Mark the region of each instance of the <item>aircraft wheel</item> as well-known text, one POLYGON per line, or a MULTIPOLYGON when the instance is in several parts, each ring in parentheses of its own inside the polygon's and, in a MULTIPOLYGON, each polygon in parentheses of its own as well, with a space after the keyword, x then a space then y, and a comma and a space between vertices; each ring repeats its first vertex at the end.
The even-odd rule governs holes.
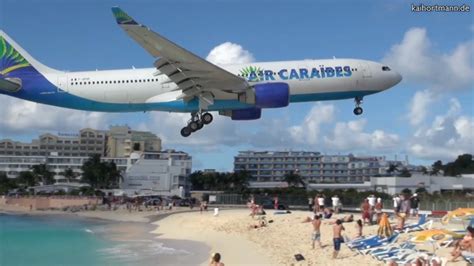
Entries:
POLYGON ((361 115, 363 113, 363 109, 360 107, 355 107, 353 111, 355 115, 361 115))
POLYGON ((213 121, 213 117, 212 114, 208 113, 205 113, 203 114, 201 119, 203 123, 207 125, 208 124, 209 124, 213 121))
POLYGON ((198 122, 194 121, 190 122, 188 126, 192 132, 196 131, 200 128, 197 127, 199 127, 198 122))
POLYGON ((202 121, 198 121, 196 122, 198 126, 197 130, 199 130, 203 128, 204 124, 202 121))
POLYGON ((190 127, 187 126, 187 127, 182 128, 181 130, 181 134, 183 137, 187 137, 191 135, 192 131, 190 128, 190 127))

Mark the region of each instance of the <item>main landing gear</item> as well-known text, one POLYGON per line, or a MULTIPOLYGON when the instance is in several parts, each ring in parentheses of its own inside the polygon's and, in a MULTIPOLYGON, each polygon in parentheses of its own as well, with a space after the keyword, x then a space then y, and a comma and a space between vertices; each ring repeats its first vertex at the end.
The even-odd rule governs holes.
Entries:
POLYGON ((355 100, 356 106, 353 111, 354 114, 356 115, 360 115, 364 112, 363 111, 362 107, 360 107, 361 103, 362 105, 363 99, 362 97, 356 97, 355 100))
POLYGON ((205 113, 197 112, 191 114, 191 118, 187 126, 182 128, 181 130, 181 134, 183 137, 187 137, 191 135, 192 133, 201 129, 205 126, 204 125, 210 124, 213 120, 213 115, 207 112, 205 113))

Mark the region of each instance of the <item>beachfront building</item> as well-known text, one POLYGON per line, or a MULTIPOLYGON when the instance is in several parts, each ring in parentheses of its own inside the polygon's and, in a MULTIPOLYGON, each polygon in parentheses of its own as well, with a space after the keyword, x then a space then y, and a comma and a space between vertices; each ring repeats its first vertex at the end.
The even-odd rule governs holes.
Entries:
MULTIPOLYGON (((81 168, 84 162, 88 160, 91 157, 84 157, 60 156, 56 154, 44 156, 10 156, 0 155, 0 172, 5 172, 9 178, 16 178, 21 172, 30 171, 34 165, 45 164, 47 165, 50 171, 54 173, 54 178, 58 181, 64 179, 63 173, 68 169, 72 169, 75 174, 79 178, 82 173, 81 168)), ((127 169, 128 158, 108 158, 102 157, 101 161, 115 162, 119 170, 123 172, 127 169)))
POLYGON ((192 157, 185 152, 170 150, 154 153, 133 153, 130 157, 130 162, 124 175, 121 185, 121 189, 128 195, 132 195, 136 194, 143 195, 162 195, 171 196, 176 195, 184 198, 186 192, 189 191, 189 184, 187 178, 190 174, 192 169, 192 157))
MULTIPOLYGON (((370 156, 361 157, 352 155, 325 155, 318 152, 294 151, 241 151, 238 155, 234 157, 234 171, 246 170, 254 177, 251 181, 257 183, 280 182, 284 180, 285 174, 296 173, 303 177, 305 183, 361 183, 369 181, 371 177, 380 176, 386 173, 389 163, 384 157, 370 156)), ((408 162, 396 162, 406 166, 408 162)))
POLYGON ((76 133, 58 133, 57 135, 49 133, 43 134, 29 143, 16 141, 9 139, 4 139, 0 140, 0 156, 48 156, 52 154, 57 156, 74 157, 87 157, 95 154, 99 154, 105 157, 106 131, 85 128, 76 133))
POLYGON ((132 129, 127 126, 111 126, 107 132, 106 155, 108 157, 129 157, 131 153, 135 151, 144 152, 157 152, 161 150, 161 139, 151 132, 130 130, 132 129))
POLYGON ((465 177, 432 176, 428 175, 415 174, 410 177, 395 177, 391 176, 371 177, 370 180, 362 183, 329 183, 307 184, 307 190, 317 190, 319 191, 327 189, 331 190, 340 189, 344 190, 347 189, 355 189, 359 191, 377 191, 387 193, 392 195, 401 192, 405 189, 409 189, 413 192, 420 188, 426 189, 427 193, 454 191, 470 190, 474 189, 474 178, 465 177))
POLYGON ((43 134, 29 143, 16 141, 9 139, 4 139, 0 140, 0 156, 51 156, 78 157, 89 157, 93 155, 98 154, 103 157, 116 158, 128 158, 133 151, 150 152, 156 152, 161 150, 161 139, 151 132, 141 131, 135 131, 127 126, 111 126, 109 130, 99 130, 87 128, 81 130, 77 133, 60 133, 56 134, 48 133, 43 134))

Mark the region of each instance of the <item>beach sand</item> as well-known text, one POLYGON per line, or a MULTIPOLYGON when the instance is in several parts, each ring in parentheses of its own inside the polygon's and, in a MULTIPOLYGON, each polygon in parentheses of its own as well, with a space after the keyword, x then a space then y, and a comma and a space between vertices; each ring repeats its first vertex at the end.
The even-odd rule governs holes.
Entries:
MULTIPOLYGON (((153 233, 152 238, 165 243, 173 243, 173 249, 179 249, 184 246, 182 240, 187 240, 186 250, 192 250, 192 254, 186 254, 173 258, 171 255, 167 261, 171 264, 190 265, 208 265, 210 254, 214 252, 221 253, 223 262, 227 265, 386 265, 368 256, 359 255, 343 245, 337 259, 333 260, 332 226, 328 222, 336 219, 323 220, 321 228, 323 248, 311 249, 311 242, 312 224, 301 222, 313 213, 306 211, 294 211, 290 214, 273 215, 273 210, 267 210, 266 220, 274 220, 266 227, 250 230, 249 225, 257 224, 258 220, 250 217, 248 209, 221 210, 216 218, 211 211, 201 213, 197 211, 189 212, 189 208, 177 208, 172 211, 147 211, 130 213, 126 210, 121 209, 114 211, 89 211, 74 213, 69 213, 61 211, 31 211, 13 206, 0 205, 0 211, 15 212, 34 215, 51 214, 70 215, 123 222, 114 226, 115 236, 121 239, 133 239, 148 238, 143 235, 143 230, 153 233), (294 254, 302 254, 306 260, 298 262, 294 259, 294 254)), ((346 230, 344 234, 351 238, 355 235, 355 222, 344 224, 346 230)), ((443 248, 436 251, 436 254, 449 259, 452 248, 443 248)), ((378 226, 364 226, 363 235, 375 234, 378 226)), ((417 246, 418 248, 433 252, 432 244, 417 246)), ((448 263, 448 265, 467 265, 461 258, 455 263, 448 263)), ((413 234, 404 234, 400 237, 399 242, 407 239, 413 234)), ((444 228, 441 224, 435 223, 433 228, 444 228)), ((334 217, 342 218, 345 214, 339 214, 334 217)), ((360 217, 356 213, 355 220, 360 217)), ((414 218, 407 222, 415 222, 414 218)))
MULTIPOLYGON (((160 227, 152 233, 158 234, 162 237, 177 239, 186 239, 204 242, 211 247, 211 251, 221 253, 223 262, 227 265, 386 265, 369 256, 359 255, 343 245, 337 259, 332 259, 333 246, 332 239, 332 225, 327 224, 335 219, 324 220, 321 228, 323 248, 311 249, 311 239, 312 225, 301 221, 312 214, 308 211, 294 211, 290 214, 274 215, 272 210, 267 211, 267 220, 275 220, 266 227, 255 229, 249 229, 250 225, 258 223, 256 219, 252 219, 249 215, 249 210, 244 210, 228 210, 220 211, 218 216, 214 217, 212 212, 175 214, 154 223, 160 227), (294 257, 295 254, 301 254, 305 257, 304 261, 297 262, 294 257)), ((355 223, 344 223, 346 229, 345 234, 350 237, 354 236, 356 231, 355 223)), ((378 225, 364 227, 364 235, 377 233, 378 225)), ((436 254, 450 259, 449 251, 453 248, 437 250, 436 254)), ((447 264, 450 265, 466 265, 460 258, 459 262, 447 264)), ((420 248, 432 251, 432 245, 422 246, 420 248)), ((400 241, 407 239, 410 235, 405 233, 400 239, 400 241)), ((335 216, 343 218, 343 213, 335 216)), ((200 263, 205 266, 208 261, 200 263)), ((356 219, 360 218, 355 214, 356 219)))

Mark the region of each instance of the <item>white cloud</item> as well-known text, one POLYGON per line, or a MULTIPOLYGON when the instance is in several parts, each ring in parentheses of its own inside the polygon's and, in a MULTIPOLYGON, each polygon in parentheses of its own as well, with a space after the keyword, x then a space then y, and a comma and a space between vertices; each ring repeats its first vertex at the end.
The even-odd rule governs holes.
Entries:
POLYGON ((213 48, 205 59, 213 63, 219 65, 238 64, 249 63, 255 61, 253 55, 248 51, 244 49, 241 45, 229 42, 225 42, 213 48))
POLYGON ((310 111, 305 117, 301 125, 293 126, 289 128, 289 132, 292 139, 295 143, 305 143, 313 145, 318 143, 320 138, 320 128, 323 123, 328 123, 334 121, 335 111, 335 106, 331 104, 327 104, 317 103, 310 111))
POLYGON ((417 91, 410 102, 408 115, 407 115, 411 125, 418 125, 423 122, 427 115, 428 107, 435 102, 435 96, 431 90, 424 90, 422 91, 417 91))
POLYGON ((474 128, 474 117, 461 115, 461 105, 457 99, 451 99, 449 103, 449 108, 444 115, 436 116, 430 126, 426 127, 422 127, 417 130, 412 140, 408 144, 408 148, 413 155, 419 158, 434 160, 440 159, 447 160, 451 160, 464 153, 474 153, 474 128))
POLYGON ((2 135, 35 133, 39 131, 75 131, 85 127, 102 129, 108 125, 107 122, 110 115, 106 115, 105 113, 87 112, 61 108, 54 107, 4 96, 0 96, 2 103, 0 106, 0 132, 2 135))
POLYGON ((360 119, 347 122, 337 122, 331 135, 324 137, 324 144, 328 150, 346 151, 350 152, 358 150, 376 152, 394 150, 399 144, 400 140, 398 135, 386 133, 382 130, 375 130, 371 133, 364 132, 364 129, 367 123, 367 119, 360 119))
POLYGON ((403 39, 400 43, 393 46, 390 51, 382 61, 389 63, 395 69, 400 72, 406 81, 425 84, 437 92, 442 92, 448 90, 453 90, 470 89, 474 80, 474 69, 472 59, 474 55, 474 42, 472 41, 461 43, 450 53, 440 53, 434 49, 428 36, 425 28, 411 28, 405 34, 403 39))

